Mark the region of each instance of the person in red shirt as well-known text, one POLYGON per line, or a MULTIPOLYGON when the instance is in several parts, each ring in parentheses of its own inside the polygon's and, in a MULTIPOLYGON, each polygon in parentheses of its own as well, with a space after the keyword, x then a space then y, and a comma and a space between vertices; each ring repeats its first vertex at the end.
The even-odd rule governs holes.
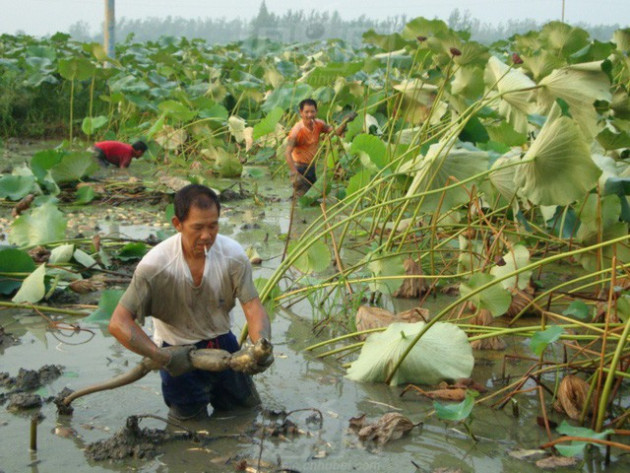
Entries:
POLYGON ((132 159, 141 157, 148 148, 146 144, 142 141, 137 141, 131 145, 116 141, 104 141, 95 143, 94 148, 97 157, 102 164, 106 166, 110 164, 114 164, 120 168, 126 168, 129 166, 132 159))
POLYGON ((316 180, 315 166, 313 160, 317 153, 320 135, 334 131, 336 135, 342 135, 348 123, 356 117, 356 113, 353 112, 346 117, 336 129, 317 118, 317 104, 315 100, 308 98, 299 102, 300 121, 294 125, 289 134, 285 157, 291 173, 291 177, 295 191, 300 195, 304 194, 316 180))

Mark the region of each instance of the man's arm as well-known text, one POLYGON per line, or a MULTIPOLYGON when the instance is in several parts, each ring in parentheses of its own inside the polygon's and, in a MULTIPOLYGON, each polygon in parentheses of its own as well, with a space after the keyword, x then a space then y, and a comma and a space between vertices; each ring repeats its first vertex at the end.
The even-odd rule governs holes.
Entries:
POLYGON ((342 135, 344 133, 348 123, 355 119, 357 115, 355 112, 351 112, 348 116, 345 117, 336 129, 329 125, 329 129, 328 132, 333 131, 338 136, 342 135))
POLYGON ((167 364, 171 357, 169 353, 157 347, 155 344, 136 322, 134 314, 119 303, 113 313, 109 325, 109 332, 124 346, 130 350, 140 355, 148 357, 162 365, 167 364))
POLYGON ((292 154, 294 148, 296 143, 295 139, 289 138, 287 142, 287 146, 285 151, 285 155, 286 161, 289 167, 290 171, 292 175, 297 174, 297 170, 293 161, 292 154))
POLYGON ((266 312, 258 296, 245 303, 242 303, 242 307, 247 321, 249 336, 252 342, 255 343, 261 338, 271 339, 271 333, 270 322, 266 312))

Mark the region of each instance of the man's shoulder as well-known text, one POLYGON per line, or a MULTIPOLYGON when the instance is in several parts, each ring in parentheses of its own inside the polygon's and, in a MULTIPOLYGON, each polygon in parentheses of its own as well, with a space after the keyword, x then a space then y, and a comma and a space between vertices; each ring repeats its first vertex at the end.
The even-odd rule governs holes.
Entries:
POLYGON ((151 267, 158 270, 166 266, 174 260, 179 255, 181 247, 179 233, 178 233, 164 240, 151 249, 142 259, 138 265, 138 268, 143 267, 151 267))

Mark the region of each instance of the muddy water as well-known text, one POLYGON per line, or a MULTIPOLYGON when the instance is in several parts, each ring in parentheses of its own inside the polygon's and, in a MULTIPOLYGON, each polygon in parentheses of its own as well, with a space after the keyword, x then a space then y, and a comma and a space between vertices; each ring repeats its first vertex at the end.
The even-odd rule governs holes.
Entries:
MULTIPOLYGON (((322 361, 301 350, 318 340, 312 333, 312 307, 305 301, 276 313, 273 326, 276 362, 268 371, 255 377, 265 410, 278 411, 316 409, 323 414, 323 426, 311 421, 313 411, 297 412, 288 418, 298 427, 298 433, 264 438, 256 425, 273 423, 271 417, 255 411, 216 416, 188 427, 207 432, 214 440, 172 442, 158 447, 160 453, 156 458, 107 462, 88 462, 83 450, 87 444, 112 437, 131 415, 167 415, 160 393, 159 376, 154 372, 132 385, 107 392, 96 393, 75 401, 73 416, 58 416, 54 404, 47 402, 39 409, 18 413, 7 412, 5 403, 0 409, 0 471, 38 473, 64 471, 216 472, 235 471, 239 460, 255 468, 260 457, 262 471, 300 471, 345 472, 364 471, 393 472, 433 471, 439 468, 459 469, 463 472, 532 472, 540 470, 531 462, 514 459, 507 453, 516 449, 533 449, 547 440, 544 431, 535 424, 539 405, 535 393, 518 396, 520 415, 516 418, 512 409, 496 410, 476 406, 472 426, 477 442, 472 441, 461 426, 451 426, 428 416, 433 404, 414 395, 400 397, 401 388, 351 382, 344 378, 344 370, 334 361, 322 361), (348 430, 349 418, 365 413, 371 422, 390 411, 400 412, 415 422, 425 422, 406 437, 389 444, 379 451, 365 449, 348 430), (43 415, 38 427, 38 451, 29 452, 29 432, 32 414, 43 415)), ((54 396, 67 386, 76 389, 126 372, 139 358, 120 346, 102 326, 90 325, 73 318, 63 319, 95 332, 91 341, 85 331, 65 338, 48 330, 46 321, 30 313, 0 310, 0 326, 20 339, 20 344, 0 349, 0 369, 15 377, 20 367, 35 370, 46 364, 64 365, 64 375, 37 391, 43 397, 54 396)), ((277 181, 260 186, 263 193, 281 199, 261 207, 249 200, 225 203, 222 215, 222 232, 240 241, 245 246, 254 245, 265 262, 255 270, 255 277, 268 276, 279 261, 284 244, 277 236, 287 232, 290 204, 284 182, 277 181)), ((97 221, 101 233, 118 232, 139 239, 165 229, 159 207, 142 212, 151 214, 152 224, 140 223, 142 216, 135 218, 132 209, 112 210, 113 218, 97 221)), ((491 390, 501 388, 501 354, 478 353, 473 377, 491 390)), ((612 465, 604 469, 602 452, 595 450, 576 469, 587 472, 627 472, 630 466, 628 458, 614 458, 612 465)), ((507 353, 528 353, 526 342, 512 342, 507 353)), ((141 427, 163 428, 165 423, 152 417, 141 420, 141 427)), ((311 221, 316 209, 298 210, 298 220, 311 221)), ((88 230, 91 223, 80 217, 71 231, 88 230)), ((242 313, 236 309, 234 315, 237 333, 244 321, 242 313)), ((512 372, 523 372, 529 364, 510 363, 512 372)), ((437 308, 449 301, 431 301, 437 308)), ((576 472, 575 468, 555 470, 576 472)))

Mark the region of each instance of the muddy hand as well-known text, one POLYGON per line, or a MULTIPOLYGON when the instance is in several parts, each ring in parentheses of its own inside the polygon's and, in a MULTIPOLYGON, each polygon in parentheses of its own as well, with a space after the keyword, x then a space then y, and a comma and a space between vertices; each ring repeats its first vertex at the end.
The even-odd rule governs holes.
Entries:
POLYGON ((191 361, 190 353, 195 349, 195 345, 185 345, 181 346, 171 346, 159 349, 160 351, 169 354, 169 360, 163 367, 171 376, 176 377, 191 371, 195 369, 191 361))
POLYGON ((272 344, 266 339, 262 338, 255 345, 246 347, 233 354, 230 359, 230 369, 248 374, 256 374, 265 371, 274 361, 272 344))

